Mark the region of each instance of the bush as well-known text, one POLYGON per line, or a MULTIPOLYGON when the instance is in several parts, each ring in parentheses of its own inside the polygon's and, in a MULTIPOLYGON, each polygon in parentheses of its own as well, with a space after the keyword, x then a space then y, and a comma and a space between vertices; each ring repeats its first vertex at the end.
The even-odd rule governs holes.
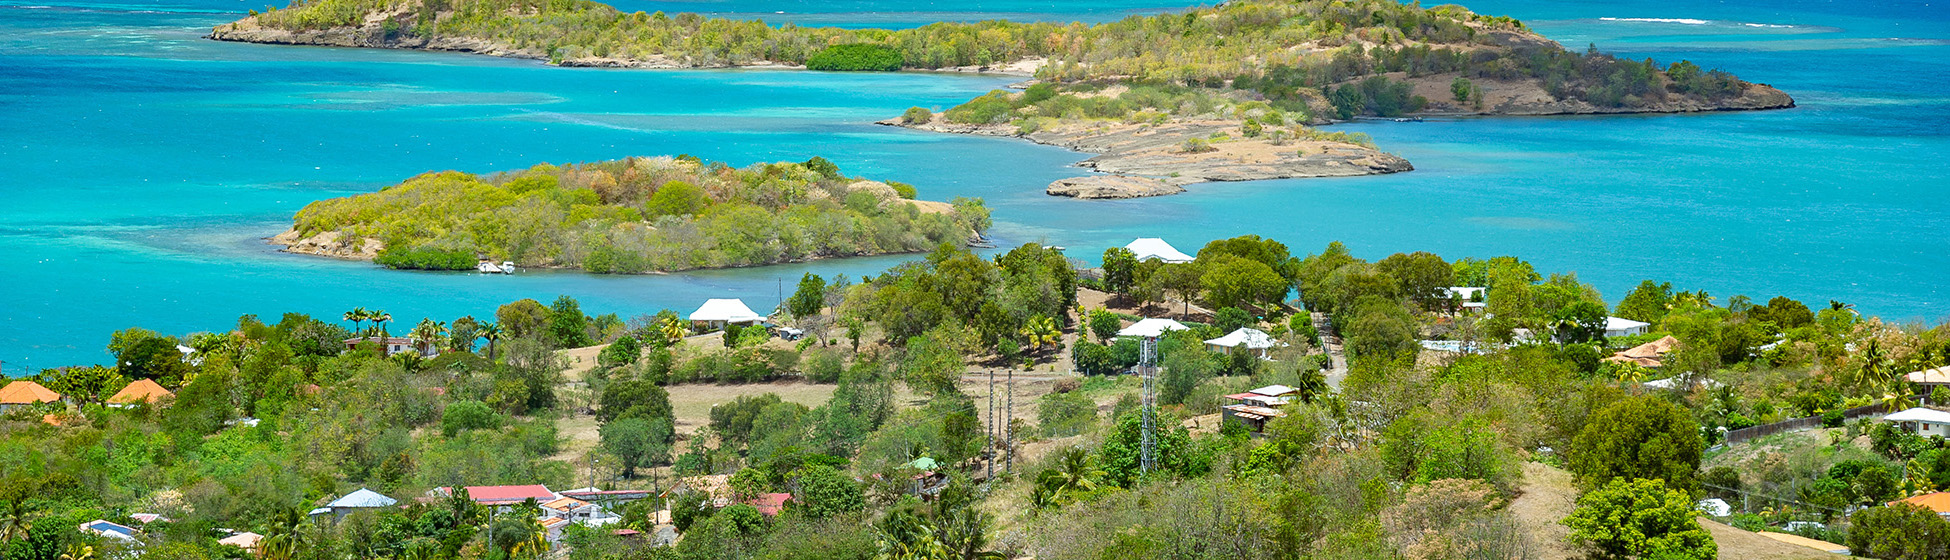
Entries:
POLYGON ((1821 414, 1822 423, 1825 428, 1838 428, 1843 427, 1845 420, 1843 411, 1839 410, 1829 410, 1821 414))
POLYGON ((455 402, 447 406, 441 418, 441 428, 444 436, 453 437, 463 431, 479 429, 489 429, 497 427, 499 423, 498 416, 483 402, 469 400, 455 402))
POLYGON ((833 45, 807 58, 806 67, 810 70, 835 71, 896 71, 902 69, 903 57, 897 49, 882 45, 860 43, 856 44, 833 45))
POLYGON ((928 109, 916 106, 908 109, 903 113, 902 120, 904 124, 927 124, 933 119, 933 113, 928 109))
POLYGON ((990 124, 1004 122, 1010 119, 1016 108, 1011 99, 1011 94, 1001 90, 996 90, 950 109, 943 114, 947 120, 954 123, 969 124, 990 124))
POLYGON ((1684 492, 1668 488, 1659 480, 1638 479, 1634 480, 1615 479, 1579 498, 1577 510, 1561 522, 1572 529, 1571 538, 1587 544, 1605 558, 1641 558, 1710 560, 1716 558, 1718 550, 1710 534, 1697 523, 1692 501, 1684 492))
POLYGON ((1849 519, 1852 525, 1845 543, 1853 555, 1890 560, 1935 559, 1950 557, 1950 523, 1930 510, 1914 504, 1899 503, 1892 506, 1867 508, 1856 512, 1849 519))
POLYGON ((1692 490, 1704 446, 1698 427, 1687 410, 1655 397, 1640 396, 1621 399, 1593 415, 1575 440, 1570 455, 1570 467, 1584 487, 1596 488, 1616 479, 1654 479, 1667 481, 1674 488, 1692 490))
POLYGON ((895 181, 887 181, 886 183, 893 189, 900 198, 910 200, 915 199, 918 195, 918 191, 913 185, 895 181))
POLYGON ((1042 397, 1038 405, 1038 422, 1045 436, 1055 438, 1076 435, 1088 430, 1096 421, 1096 404, 1081 392, 1050 393, 1042 397))
POLYGON ((1189 138, 1179 145, 1179 152, 1191 154, 1212 152, 1218 149, 1212 146, 1208 140, 1199 138, 1189 138))
POLYGON ((479 262, 473 254, 465 251, 453 251, 421 246, 405 249, 387 248, 379 252, 373 261, 388 268, 397 269, 428 270, 473 270, 479 262))

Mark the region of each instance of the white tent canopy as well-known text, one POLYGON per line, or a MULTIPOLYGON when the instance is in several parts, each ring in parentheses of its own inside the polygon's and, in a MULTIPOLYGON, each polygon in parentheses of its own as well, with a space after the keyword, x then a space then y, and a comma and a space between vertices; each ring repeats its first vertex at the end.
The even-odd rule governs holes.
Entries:
POLYGON ((1174 320, 1161 318, 1146 318, 1118 331, 1116 336, 1125 337, 1131 337, 1154 338, 1162 336, 1164 333, 1172 331, 1189 330, 1188 327, 1174 320))
POLYGON ((1950 424, 1950 412, 1939 411, 1932 409, 1919 407, 1887 415, 1883 420, 1891 422, 1923 422, 1937 424, 1950 424))
POLYGON ((757 314, 739 299, 709 299, 688 317, 690 321, 697 321, 719 323, 754 323, 766 320, 765 316, 757 314))
POLYGON ((365 488, 360 489, 336 500, 326 506, 330 508, 378 508, 389 507, 397 504, 397 500, 365 488))
POLYGON ((1155 258, 1167 263, 1184 263, 1193 261, 1194 257, 1179 251, 1160 238, 1138 238, 1124 247, 1135 254, 1137 260, 1142 261, 1155 258))
POLYGON ((1240 328, 1222 337, 1205 341, 1206 344, 1231 348, 1244 347, 1250 349, 1264 350, 1281 344, 1265 332, 1250 328, 1240 328))

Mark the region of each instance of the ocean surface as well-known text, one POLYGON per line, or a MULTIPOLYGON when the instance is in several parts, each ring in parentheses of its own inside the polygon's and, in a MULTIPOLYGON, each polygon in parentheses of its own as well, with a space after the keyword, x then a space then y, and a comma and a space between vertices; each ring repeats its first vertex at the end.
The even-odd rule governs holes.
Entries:
MULTIPOLYGON (((1788 295, 1818 306, 1833 298, 1887 318, 1936 322, 1950 310, 1950 0, 1881 2, 1624 0, 1611 2, 1491 0, 1467 3, 1478 12, 1514 16, 1574 49, 1590 44, 1631 58, 1687 59, 1791 92, 1801 107, 1782 111, 1654 116, 1490 118, 1344 124, 1414 162, 1417 171, 1393 176, 1197 185, 1184 195, 1112 203, 1044 196, 1047 182, 1076 174, 1081 154, 1012 140, 927 134, 871 125, 910 106, 945 108, 1013 80, 955 75, 572 69, 470 55, 216 43, 198 36, 263 4, 236 0, 0 0, 0 373, 105 361, 110 332, 135 325, 173 334, 227 329, 243 313, 273 321, 287 311, 333 319, 354 306, 389 310, 402 331, 421 317, 487 316, 507 300, 575 295, 587 311, 630 317, 668 307, 685 313, 708 297, 739 297, 764 310, 803 272, 859 278, 907 257, 884 257, 749 269, 631 277, 526 271, 512 276, 388 271, 368 264, 281 254, 261 239, 286 229, 291 214, 311 201, 366 192, 428 170, 498 171, 532 164, 685 153, 739 165, 824 155, 852 174, 916 183, 924 197, 983 196, 995 210, 994 234, 1006 244, 1055 243, 1086 262, 1135 237, 1162 237, 1189 253, 1211 240, 1250 232, 1278 238, 1303 255, 1339 239, 1363 258, 1426 249, 1449 258, 1517 254, 1546 271, 1575 271, 1614 302, 1643 278, 1727 297, 1788 295)), ((892 0, 632 2, 623 9, 690 11, 818 25, 910 26, 938 20, 1108 20, 1175 9, 1161 0, 898 2, 892 0)))

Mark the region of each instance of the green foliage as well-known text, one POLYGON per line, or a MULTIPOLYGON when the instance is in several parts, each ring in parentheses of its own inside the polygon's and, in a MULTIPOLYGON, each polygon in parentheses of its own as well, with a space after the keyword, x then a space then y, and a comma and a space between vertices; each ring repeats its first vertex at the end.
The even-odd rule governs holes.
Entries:
POLYGON ((423 246, 409 248, 400 248, 388 247, 377 254, 373 262, 389 268, 396 269, 431 270, 474 270, 478 261, 472 253, 465 251, 455 251, 423 246))
POLYGON ((549 335, 551 342, 561 348, 573 348, 589 346, 592 342, 588 333, 589 325, 587 316, 583 314, 577 301, 568 295, 560 295, 551 306, 549 316, 550 320, 549 335))
POLYGON ((623 476, 627 478, 634 477, 636 469, 649 467, 670 461, 674 432, 671 420, 663 417, 655 418, 628 417, 604 424, 600 429, 599 434, 603 449, 616 457, 623 468, 623 476))
POLYGON ((1116 315, 1104 309, 1097 309, 1090 312, 1087 318, 1089 331, 1101 342, 1108 342, 1115 338, 1118 331, 1122 328, 1121 319, 1116 315))
POLYGON ((1704 447, 1698 426, 1685 409, 1651 396, 1635 396, 1622 399, 1593 414, 1576 438, 1570 453, 1570 469, 1585 488, 1596 488, 1617 479, 1661 479, 1675 489, 1690 490, 1696 487, 1696 474, 1704 447))
MULTIPOLYGON (((1103 482, 1117 487, 1130 488, 1139 481, 1142 423, 1138 415, 1132 414, 1118 419, 1114 429, 1105 439, 1103 446, 1098 451, 1098 462, 1104 473, 1103 482)), ((1214 451, 1193 440, 1185 428, 1158 426, 1153 429, 1157 453, 1156 469, 1151 476, 1196 477, 1211 471, 1214 451)))
POLYGON ((1851 526, 1845 543, 1853 555, 1888 560, 1924 560, 1950 557, 1950 523, 1929 509, 1914 504, 1898 503, 1887 507, 1871 507, 1853 513, 1849 518, 1851 526))
POLYGON ((1081 392, 1071 391, 1069 392, 1053 392, 1040 398, 1037 407, 1038 421, 1044 436, 1054 438, 1066 437, 1085 432, 1095 425, 1097 418, 1097 404, 1081 392))
POLYGON ((1459 76, 1452 81, 1450 88, 1453 97, 1455 101, 1467 101, 1475 91, 1475 87, 1472 81, 1465 77, 1459 76))
POLYGON ((884 204, 872 195, 847 190, 851 181, 820 157, 805 163, 756 164, 739 170, 677 158, 633 158, 622 160, 560 166, 547 165, 484 177, 455 172, 428 173, 371 194, 313 202, 294 217, 294 229, 307 236, 339 231, 344 239, 379 238, 388 248, 388 262, 419 263, 437 247, 457 268, 463 254, 470 268, 476 254, 525 266, 574 267, 597 273, 634 273, 767 264, 805 259, 920 251, 945 242, 959 242, 988 226, 986 210, 977 199, 964 200, 947 213, 924 213, 910 205, 884 204), (865 204, 847 205, 849 194, 866 197, 865 204))
POLYGON ((929 109, 918 107, 911 107, 904 112, 902 118, 903 123, 912 125, 925 124, 931 122, 934 116, 929 109))
POLYGON ((1643 281, 1622 300, 1615 311, 1615 315, 1622 318, 1657 324, 1665 317, 1672 299, 1670 283, 1655 283, 1650 280, 1643 281))
POLYGON ((830 46, 806 58, 805 64, 808 70, 841 71, 896 71, 901 69, 903 58, 900 51, 892 47, 873 44, 842 44, 830 46))
POLYGON ((1590 546, 1598 557, 1611 559, 1642 558, 1709 560, 1717 557, 1718 549, 1711 536, 1695 520, 1692 501, 1684 492, 1668 488, 1662 481, 1641 479, 1631 480, 1621 478, 1610 481, 1579 498, 1577 510, 1562 522, 1572 529, 1571 537, 1590 546))
POLYGON ((626 418, 656 419, 673 417, 667 390, 660 386, 647 380, 631 379, 619 379, 611 382, 603 388, 595 415, 599 422, 607 423, 626 418))
POLYGON ((603 349, 597 356, 598 365, 603 368, 615 368, 633 364, 638 360, 642 353, 642 347, 635 336, 626 335, 619 338, 603 349))
POLYGON ((807 273, 802 276, 794 293, 788 301, 787 308, 793 316, 802 318, 820 315, 825 303, 825 297, 826 283, 824 279, 811 273, 807 273))
POLYGON ((830 466, 816 465, 801 470, 797 478, 798 491, 790 504, 793 509, 813 519, 822 519, 846 513, 862 511, 866 506, 864 491, 852 478, 830 466))
POLYGON ((1136 283, 1138 263, 1133 252, 1123 247, 1113 247, 1104 252, 1102 259, 1104 273, 1103 282, 1108 291, 1115 293, 1124 293, 1130 290, 1136 283))
POLYGON ((498 427, 500 423, 499 417, 485 404, 478 401, 459 401, 448 405, 441 417, 441 430, 446 437, 454 437, 460 432, 468 430, 491 429, 498 427))
POLYGON ((992 124, 1006 122, 1015 111, 1016 106, 1010 93, 1000 90, 995 90, 948 110, 942 114, 950 122, 964 124, 992 124))

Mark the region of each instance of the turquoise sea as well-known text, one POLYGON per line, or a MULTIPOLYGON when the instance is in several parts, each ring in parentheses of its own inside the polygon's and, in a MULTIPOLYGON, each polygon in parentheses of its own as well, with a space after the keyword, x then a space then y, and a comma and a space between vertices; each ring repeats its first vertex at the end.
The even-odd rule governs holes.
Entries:
MULTIPOLYGON (((1950 0, 1855 2, 1755 0, 1481 1, 1467 4, 1479 12, 1515 16, 1569 46, 1591 45, 1634 58, 1687 59, 1790 91, 1802 106, 1784 111, 1667 116, 1495 118, 1345 124, 1414 162, 1417 172, 1381 177, 1199 185, 1185 195, 1136 201, 1086 202, 1043 196, 1048 181, 1076 174, 1081 154, 1009 140, 932 135, 871 125, 912 105, 945 108, 1011 79, 925 74, 832 74, 783 71, 651 71, 549 68, 533 62, 462 55, 215 43, 198 36, 262 3, 233 0, 0 0, 0 373, 101 361, 111 331, 137 325, 172 334, 225 329, 242 313, 273 320, 289 310, 331 318, 354 306, 387 309, 404 325, 425 317, 486 316, 503 301, 571 294, 588 310, 633 316, 668 307, 686 312, 707 297, 740 297, 764 309, 802 273, 872 275, 900 256, 638 278, 530 271, 508 277, 388 271, 366 264, 279 254, 260 239, 285 229, 290 214, 313 200, 365 192, 428 170, 491 171, 551 163, 682 152, 739 164, 825 155, 852 174, 914 182, 926 197, 981 196, 994 207, 1001 241, 1056 243, 1086 261, 1137 236, 1160 236, 1189 252, 1215 238, 1254 232, 1280 239, 1304 255, 1338 238, 1369 259, 1404 250, 1432 250, 1449 257, 1519 254, 1549 271, 1575 270, 1614 301, 1645 277, 1715 294, 1845 301, 1883 317, 1936 321, 1950 314, 1950 0)), ((989 18, 1099 21, 1175 8, 1159 0, 933 2, 728 0, 711 2, 620 2, 624 9, 695 11, 815 24, 892 26, 989 18)))

